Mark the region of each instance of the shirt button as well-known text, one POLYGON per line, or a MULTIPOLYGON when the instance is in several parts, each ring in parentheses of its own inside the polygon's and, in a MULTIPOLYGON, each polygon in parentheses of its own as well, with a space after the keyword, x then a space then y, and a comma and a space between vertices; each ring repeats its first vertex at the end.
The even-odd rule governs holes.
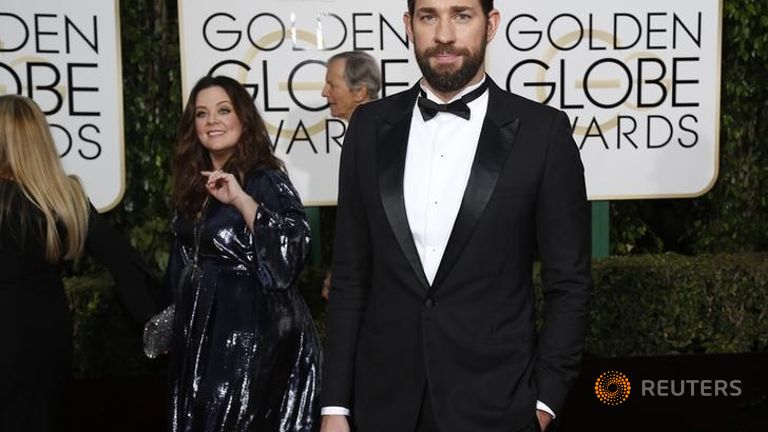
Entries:
POLYGON ((435 305, 435 301, 433 298, 429 297, 427 297, 424 302, 425 307, 428 309, 432 309, 435 305))

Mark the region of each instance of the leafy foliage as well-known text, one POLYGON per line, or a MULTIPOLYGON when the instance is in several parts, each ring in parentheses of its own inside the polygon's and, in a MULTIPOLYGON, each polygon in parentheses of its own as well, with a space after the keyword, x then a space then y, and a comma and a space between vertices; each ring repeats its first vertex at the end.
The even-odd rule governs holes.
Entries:
POLYGON ((638 355, 684 353, 714 353, 764 351, 768 348, 768 254, 704 255, 693 258, 670 254, 635 257, 613 257, 596 262, 593 267, 594 287, 590 329, 586 349, 588 353, 608 357, 638 355))
POLYGON ((161 269, 165 266, 170 246, 169 227, 172 214, 170 208, 170 158, 174 146, 177 124, 181 113, 180 66, 176 2, 157 0, 120 2, 121 7, 123 59, 126 165, 126 191, 123 201, 111 214, 113 222, 129 234, 134 246, 145 253, 145 258, 161 269))
POLYGON ((131 324, 127 312, 121 308, 115 296, 115 291, 111 289, 112 281, 108 273, 99 272, 65 279, 65 287, 73 313, 73 373, 78 377, 94 377, 145 374, 155 371, 158 367, 143 356, 141 341, 141 329, 131 324))

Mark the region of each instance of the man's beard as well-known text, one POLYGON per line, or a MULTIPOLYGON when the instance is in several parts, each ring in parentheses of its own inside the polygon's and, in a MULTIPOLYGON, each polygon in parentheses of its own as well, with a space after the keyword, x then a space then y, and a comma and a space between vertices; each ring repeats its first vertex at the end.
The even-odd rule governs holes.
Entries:
POLYGON ((465 87, 472 79, 483 64, 487 42, 483 39, 480 48, 473 54, 468 48, 457 48, 450 44, 440 44, 434 47, 429 48, 421 52, 415 49, 415 57, 424 77, 431 87, 440 92, 449 93, 458 91, 465 87), (457 69, 453 70, 448 66, 438 69, 432 67, 429 62, 430 57, 435 56, 440 54, 447 54, 460 55, 463 59, 461 66, 457 69))

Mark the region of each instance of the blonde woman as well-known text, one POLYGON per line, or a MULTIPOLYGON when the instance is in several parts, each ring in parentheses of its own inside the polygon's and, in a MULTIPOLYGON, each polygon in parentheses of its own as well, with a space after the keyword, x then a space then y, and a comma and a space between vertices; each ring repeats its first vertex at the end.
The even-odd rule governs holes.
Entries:
POLYGON ((128 243, 101 220, 92 209, 78 181, 64 174, 45 117, 35 103, 28 98, 4 94, 0 99, 0 339, 2 346, 0 357, 0 432, 49 431, 55 429, 64 386, 70 376, 71 328, 69 310, 60 275, 62 261, 75 259, 85 250, 105 265, 113 275, 121 298, 137 322, 142 322, 156 311, 148 286, 149 280, 128 243))

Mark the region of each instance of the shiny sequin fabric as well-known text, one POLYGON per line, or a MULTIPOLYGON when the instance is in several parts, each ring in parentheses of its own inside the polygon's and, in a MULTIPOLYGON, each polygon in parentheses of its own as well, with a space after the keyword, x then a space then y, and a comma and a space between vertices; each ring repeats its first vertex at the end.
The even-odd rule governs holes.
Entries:
POLYGON ((172 287, 175 312, 171 350, 170 386, 171 394, 170 431, 175 432, 315 431, 318 427, 319 411, 317 400, 321 370, 321 350, 311 316, 294 283, 308 253, 309 231, 302 204, 286 175, 280 172, 259 170, 248 174, 244 188, 260 205, 251 232, 242 216, 235 208, 211 199, 200 222, 194 223, 179 216, 174 223, 174 243, 168 269, 168 283, 172 287))
POLYGON ((175 305, 172 304, 161 312, 153 316, 144 326, 143 339, 144 352, 147 357, 151 359, 156 358, 159 354, 167 353, 170 347, 173 325, 174 321, 175 305))

